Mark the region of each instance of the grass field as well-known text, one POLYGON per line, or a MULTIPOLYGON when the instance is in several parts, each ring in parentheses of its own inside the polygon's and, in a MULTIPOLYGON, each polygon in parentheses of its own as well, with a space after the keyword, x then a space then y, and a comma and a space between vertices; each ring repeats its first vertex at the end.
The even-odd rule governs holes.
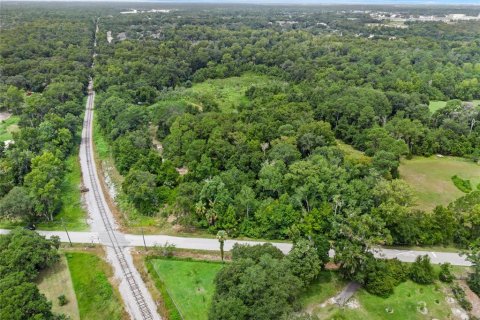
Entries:
POLYGON ((367 164, 371 163, 372 159, 371 157, 365 155, 364 152, 360 151, 338 139, 337 140, 336 138, 337 146, 340 150, 344 152, 346 159, 349 159, 353 161, 365 164, 367 164))
POLYGON ((305 292, 301 295, 300 300, 301 305, 308 310, 313 310, 319 302, 322 302, 334 296, 341 291, 346 284, 346 282, 338 277, 338 272, 326 270, 321 272, 317 280, 315 280, 305 292))
POLYGON ((276 80, 264 75, 260 75, 252 73, 246 73, 238 77, 231 77, 223 79, 210 79, 200 83, 195 83, 192 87, 171 92, 171 95, 160 102, 158 106, 166 104, 175 105, 180 109, 190 105, 202 110, 204 106, 202 102, 206 100, 215 102, 222 112, 235 112, 243 104, 248 103, 248 99, 245 95, 246 90, 253 85, 264 85, 270 83, 284 84, 283 82, 276 80))
POLYGON ((445 107, 447 102, 445 101, 430 101, 429 105, 429 109, 432 114, 436 111, 445 107))
POLYGON ((12 140, 12 133, 17 131, 19 130, 18 125, 17 125, 21 117, 17 116, 12 116, 7 119, 2 121, 0 121, 0 141, 12 140))
POLYGON ((151 262, 156 273, 156 275, 163 284, 185 320, 206 320, 208 317, 208 312, 214 290, 214 279, 217 272, 222 268, 222 264, 218 263, 198 261, 161 259, 154 259, 149 261, 151 262))
POLYGON ((223 112, 230 112, 234 110, 243 103, 247 103, 248 100, 245 96, 245 92, 250 86, 254 85, 263 84, 271 80, 266 76, 247 73, 239 77, 232 77, 224 79, 218 79, 208 80, 201 83, 197 83, 192 86, 192 88, 186 90, 187 93, 195 95, 204 95, 215 98, 213 100, 217 103, 223 112))
POLYGON ((76 295, 74 290, 70 273, 65 256, 61 254, 61 259, 57 264, 41 273, 37 281, 39 290, 46 296, 48 300, 52 302, 52 309, 55 313, 68 315, 71 320, 76 320, 80 319, 76 295), (58 299, 59 295, 65 295, 68 301, 66 305, 60 307, 58 299))
MULTIPOLYGON (((316 300, 317 304, 315 308, 310 307, 311 312, 316 315, 321 319, 334 319, 355 320, 359 319, 370 320, 381 320, 385 319, 398 320, 449 319, 451 312, 446 302, 446 297, 441 286, 433 285, 424 286, 408 281, 397 286, 393 295, 387 298, 383 298, 372 295, 362 289, 356 293, 353 297, 358 303, 355 309, 347 307, 343 309, 339 309, 337 305, 330 304, 319 306, 329 298, 335 295, 336 291, 332 295, 320 294, 318 295, 323 298, 316 300), (427 308, 422 312, 418 310, 423 306, 427 308)), ((331 284, 327 283, 326 286, 321 286, 318 290, 330 291, 331 284)))
MULTIPOLYGON (((445 107, 447 102, 448 101, 430 101, 429 105, 429 109, 432 114, 436 111, 445 107)), ((472 102, 475 104, 473 105, 479 106, 480 104, 480 100, 474 100, 470 102, 472 102)))
POLYGON ((112 272, 108 264, 95 254, 83 252, 68 252, 66 255, 70 272, 78 303, 80 319, 91 320, 108 320, 124 319, 124 311, 121 299, 110 283, 108 278, 112 276, 112 272))
POLYGON ((434 208, 437 205, 446 205, 452 201, 464 195, 453 183, 451 179, 452 175, 457 175, 461 178, 470 180, 474 189, 480 182, 480 166, 470 161, 454 157, 441 157, 433 156, 428 158, 422 157, 416 157, 411 160, 402 160, 399 169, 400 177, 410 184, 416 192, 418 207, 425 210, 434 208))

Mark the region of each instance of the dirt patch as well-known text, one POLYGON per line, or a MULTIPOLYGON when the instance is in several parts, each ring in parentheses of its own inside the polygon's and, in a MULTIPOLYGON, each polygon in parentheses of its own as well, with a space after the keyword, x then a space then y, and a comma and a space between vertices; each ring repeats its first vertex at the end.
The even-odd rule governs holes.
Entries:
POLYGON ((0 121, 2 121, 6 120, 12 116, 12 114, 8 112, 0 112, 0 121))
POLYGON ((472 305, 472 310, 470 311, 471 315, 480 318, 480 297, 475 294, 469 287, 466 283, 466 281, 462 280, 463 281, 459 281, 459 283, 464 290, 466 295, 466 297, 470 302, 472 305))
POLYGON ((356 299, 351 299, 346 303, 346 307, 349 309, 356 309, 360 308, 360 304, 358 300, 356 299))

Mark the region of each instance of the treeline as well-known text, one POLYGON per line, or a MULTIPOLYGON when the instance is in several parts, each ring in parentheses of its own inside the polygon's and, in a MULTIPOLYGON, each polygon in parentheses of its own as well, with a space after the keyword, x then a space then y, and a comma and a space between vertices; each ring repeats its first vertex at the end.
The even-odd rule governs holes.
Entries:
POLYGON ((45 295, 39 291, 35 282, 40 272, 50 267, 59 261, 59 257, 58 250, 60 243, 58 236, 51 239, 47 239, 34 232, 18 228, 13 230, 10 234, 0 236, 0 318, 15 320, 34 319, 55 320, 68 319, 63 315, 57 315, 52 312, 52 303, 46 299, 45 295))
POLYGON ((82 124, 83 100, 90 70, 94 30, 94 24, 90 17, 80 14, 47 14, 47 17, 37 16, 34 7, 21 12, 7 8, 11 15, 3 21, 8 27, 2 29, 0 36, 0 55, 2 59, 2 76, 0 86, 0 109, 20 116, 19 131, 13 134, 13 142, 6 145, 2 142, 0 149, 0 216, 6 219, 27 221, 31 223, 41 219, 52 220, 54 215, 60 208, 60 187, 65 174, 65 159, 75 151, 80 141, 80 129, 82 124))
MULTIPOLYGON (((238 320, 255 318, 260 320, 277 319, 314 320, 318 317, 301 313, 302 307, 299 302, 299 297, 317 278, 328 260, 328 242, 326 247, 320 243, 298 238, 289 254, 285 255, 278 249, 269 244, 250 246, 236 244, 231 251, 232 255, 232 262, 225 265, 215 277, 215 291, 209 313, 209 320, 238 320)), ((368 253, 364 258, 361 268, 355 270, 355 275, 351 275, 352 266, 342 262, 339 274, 342 278, 358 281, 369 293, 386 298, 394 293, 395 287, 408 280, 424 285, 431 284, 439 280, 446 283, 452 283, 454 279, 450 263, 442 264, 438 274, 434 269, 427 255, 418 257, 413 264, 402 263, 397 259, 380 259, 374 258, 372 253, 368 253)), ((465 310, 471 310, 472 306, 469 301, 465 299, 465 293, 457 284, 452 286, 455 295, 465 310)), ((478 272, 471 274, 471 279, 478 279, 478 272)), ((478 269, 478 264, 473 267, 478 269)))

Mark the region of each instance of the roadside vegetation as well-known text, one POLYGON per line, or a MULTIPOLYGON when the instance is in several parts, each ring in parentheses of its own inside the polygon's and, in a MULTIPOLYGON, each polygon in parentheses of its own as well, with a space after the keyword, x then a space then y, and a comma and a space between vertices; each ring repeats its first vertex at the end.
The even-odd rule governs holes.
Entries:
POLYGON ((169 259, 163 259, 150 259, 146 262, 151 265, 153 270, 150 274, 159 281, 164 288, 159 288, 160 290, 165 289, 162 293, 164 297, 168 295, 167 299, 171 299, 173 303, 169 306, 168 310, 170 314, 175 314, 177 307, 179 313, 185 320, 189 319, 208 320, 208 312, 211 302, 214 290, 214 278, 223 265, 217 262, 197 261, 169 259))
POLYGON ((74 290, 69 268, 67 262, 65 255, 62 253, 59 260, 56 264, 40 273, 36 282, 41 293, 43 293, 52 304, 52 311, 56 313, 64 314, 72 320, 78 320, 80 319, 76 295, 74 290))
MULTIPOLYGON (((296 247, 287 257, 270 245, 244 246, 236 245, 231 253, 232 260, 222 264, 218 262, 195 260, 191 258, 148 256, 145 261, 150 274, 161 293, 169 315, 169 319, 248 319, 249 311, 261 319, 269 319, 273 316, 279 319, 353 319, 378 320, 387 318, 396 319, 445 319, 452 318, 454 313, 462 312, 467 315, 471 308, 463 290, 458 285, 458 279, 474 271, 468 268, 447 265, 431 265, 427 257, 419 257, 415 263, 398 263, 399 268, 386 273, 377 267, 388 262, 371 260, 364 273, 376 272, 373 278, 371 274, 364 279, 356 278, 364 284, 344 306, 338 306, 334 299, 347 285, 349 281, 345 269, 333 270, 317 269, 314 265, 323 266, 314 250, 298 243, 296 247), (290 299, 283 300, 287 291, 281 289, 288 285, 290 299), (389 291, 383 290, 391 285, 393 279, 399 282, 389 291), (284 263, 290 267, 288 271, 278 266, 284 263)), ((195 258, 199 259, 212 258, 208 255, 195 258)))
POLYGON ((83 252, 66 252, 66 256, 78 304, 80 319, 99 320, 110 319, 115 320, 122 319, 126 319, 125 312, 119 294, 109 281, 112 276, 112 272, 110 266, 102 259, 93 253, 83 252))
POLYGON ((18 228, 13 230, 10 234, 0 236, 0 318, 13 320, 34 319, 62 320, 66 317, 62 314, 57 314, 52 311, 52 304, 39 290, 36 283, 41 272, 48 270, 57 264, 59 260, 58 250, 60 243, 58 237, 46 238, 28 230, 18 228))

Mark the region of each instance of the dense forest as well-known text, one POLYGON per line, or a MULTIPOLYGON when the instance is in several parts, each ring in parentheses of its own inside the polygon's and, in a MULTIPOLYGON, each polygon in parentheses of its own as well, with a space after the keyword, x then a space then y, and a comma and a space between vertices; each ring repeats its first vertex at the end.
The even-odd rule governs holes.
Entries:
POLYGON ((237 8, 194 11, 176 10, 169 13, 124 14, 100 19, 99 53, 94 67, 98 100, 98 125, 111 143, 116 166, 125 179, 122 190, 138 211, 146 215, 173 214, 180 223, 215 231, 227 230, 230 235, 274 239, 283 239, 320 233, 340 244, 345 237, 350 241, 361 239, 384 244, 457 244, 465 246, 479 236, 477 190, 446 207, 438 207, 431 212, 423 212, 414 206, 414 194, 407 184, 397 177, 400 157, 439 154, 465 157, 477 162, 480 144, 479 109, 465 102, 480 98, 480 76, 479 23, 408 22, 408 28, 370 27, 372 20, 367 14, 342 11, 258 8, 254 9, 237 8), (195 90, 209 79, 225 79, 224 87, 232 79, 249 83, 234 101, 219 100, 215 93, 195 90), (338 145, 340 140, 366 153, 363 159, 351 159, 338 145), (430 100, 448 100, 447 106, 433 113, 427 108, 430 100), (151 126, 157 129, 155 138, 161 141, 162 153, 152 144, 151 126), (106 40, 108 31, 112 35, 111 44, 106 40))
POLYGON ((16 220, 20 219, 32 223, 41 220, 53 220, 55 214, 59 209, 60 185, 65 174, 64 160, 72 153, 76 153, 80 138, 84 98, 92 61, 94 25, 89 15, 80 15, 72 11, 52 11, 47 8, 20 10, 7 7, 2 13, 2 31, 0 35, 0 48, 2 81, 0 87, 2 109, 20 117, 19 126, 20 130, 13 135, 13 143, 7 145, 3 141, 0 147, 0 211, 2 217, 16 220))
MULTIPOLYGON (((296 247, 319 253, 312 265, 318 266, 332 245, 343 275, 371 287, 371 292, 388 295, 400 279, 391 278, 401 267, 395 262, 378 262, 369 250, 376 245, 455 245, 466 248, 480 238, 480 190, 470 190, 449 205, 421 211, 415 204, 415 193, 399 176, 399 160, 419 156, 457 156, 478 163, 480 156, 480 109, 471 102, 480 99, 480 22, 405 22, 402 28, 380 24, 365 11, 344 7, 288 7, 200 6, 194 7, 165 5, 169 12, 119 13, 130 9, 129 4, 93 5, 87 9, 62 5, 57 8, 14 5, 2 9, 0 101, 2 108, 20 117, 20 131, 14 134, 13 143, 0 147, 0 211, 2 218, 27 221, 53 220, 59 209, 59 186, 65 174, 65 159, 78 150, 84 98, 89 77, 93 76, 97 98, 95 104, 96 129, 109 144, 116 168, 124 178, 120 192, 138 213, 148 216, 175 217, 176 223, 214 233, 224 229, 230 237, 294 240, 296 247), (445 107, 432 112, 428 103, 439 100, 447 102, 445 107), (376 287, 382 277, 371 276, 377 272, 388 278, 387 287, 376 287), (357 158, 345 150, 345 144, 363 155, 357 158), (95 33, 97 37, 97 55, 92 58, 95 33)), ((292 296, 314 276, 288 270, 292 259, 306 251, 295 250, 286 258, 267 248, 271 257, 240 259, 232 265, 265 272, 274 268, 292 279, 292 296)), ((212 318, 223 319, 221 305, 212 308, 212 318)), ((144 11, 159 6, 142 4, 144 11)), ((446 14, 445 8, 427 14, 446 14)), ((416 15, 419 9, 401 9, 416 15)), ((217 290, 217 298, 230 293, 217 290)), ((290 306, 293 296, 282 299, 290 306)), ((227 268, 220 277, 230 277, 227 268)))

